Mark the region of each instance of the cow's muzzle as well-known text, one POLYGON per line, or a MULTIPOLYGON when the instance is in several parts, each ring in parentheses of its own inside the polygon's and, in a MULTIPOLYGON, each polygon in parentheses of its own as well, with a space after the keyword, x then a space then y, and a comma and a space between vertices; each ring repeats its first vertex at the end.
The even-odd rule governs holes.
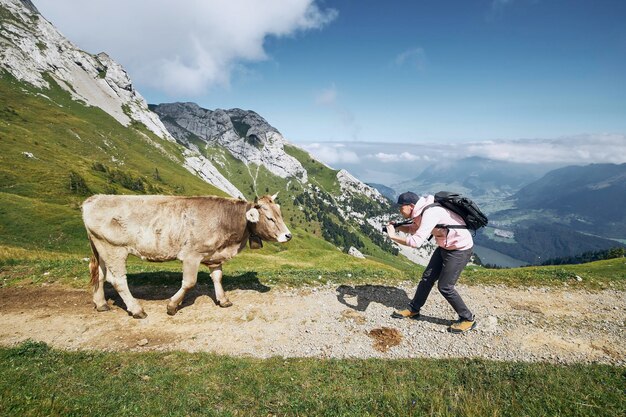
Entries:
POLYGON ((278 242, 283 243, 288 241, 291 240, 292 236, 290 233, 284 233, 286 234, 282 234, 277 240, 278 242))

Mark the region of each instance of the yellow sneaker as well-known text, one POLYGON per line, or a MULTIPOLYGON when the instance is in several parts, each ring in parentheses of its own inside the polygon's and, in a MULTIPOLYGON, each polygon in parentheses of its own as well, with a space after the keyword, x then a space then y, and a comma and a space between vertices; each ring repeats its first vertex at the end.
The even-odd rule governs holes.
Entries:
POLYGON ((455 322, 449 326, 448 331, 452 333, 463 333, 470 330, 474 329, 477 325, 475 320, 462 320, 462 319, 455 322))
POLYGON ((409 309, 404 309, 406 310, 395 311, 392 313, 392 317, 395 318, 404 319, 406 318, 415 319, 419 318, 420 314, 419 312, 413 312, 413 311, 409 309))

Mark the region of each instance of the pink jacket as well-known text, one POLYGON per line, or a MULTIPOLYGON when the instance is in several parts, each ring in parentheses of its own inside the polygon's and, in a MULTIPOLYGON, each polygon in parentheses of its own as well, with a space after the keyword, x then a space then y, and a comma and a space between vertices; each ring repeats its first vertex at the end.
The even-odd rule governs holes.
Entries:
POLYGON ((466 229, 447 229, 435 228, 436 224, 455 225, 465 225, 465 223, 459 215, 439 206, 434 206, 427 209, 421 217, 424 208, 428 205, 434 203, 434 195, 428 195, 419 199, 415 205, 411 215, 414 219, 414 224, 409 226, 409 235, 406 240, 407 245, 413 247, 419 247, 429 238, 431 234, 435 237, 436 242, 439 247, 449 250, 465 250, 473 247, 473 239, 470 231, 466 229))

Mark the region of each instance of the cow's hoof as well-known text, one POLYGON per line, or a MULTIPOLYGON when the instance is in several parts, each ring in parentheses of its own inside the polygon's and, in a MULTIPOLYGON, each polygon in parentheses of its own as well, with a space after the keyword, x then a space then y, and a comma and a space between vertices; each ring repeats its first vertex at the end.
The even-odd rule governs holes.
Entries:
POLYGON ((171 316, 175 315, 177 311, 177 306, 172 306, 168 305, 167 308, 167 314, 171 316))
POLYGON ((105 304, 101 306, 96 306, 96 310, 99 312, 109 311, 110 309, 109 305, 107 304, 105 304))
POLYGON ((133 318, 138 319, 143 319, 147 317, 147 315, 143 310, 138 313, 132 314, 133 318))
POLYGON ((223 308, 225 308, 229 307, 233 305, 233 303, 228 300, 224 301, 218 301, 218 305, 223 308))

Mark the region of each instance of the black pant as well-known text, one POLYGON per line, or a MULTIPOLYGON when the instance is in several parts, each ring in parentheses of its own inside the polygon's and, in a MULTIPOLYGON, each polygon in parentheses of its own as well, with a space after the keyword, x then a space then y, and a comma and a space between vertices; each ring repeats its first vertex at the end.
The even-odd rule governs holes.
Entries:
POLYGON ((469 261, 472 254, 472 249, 462 250, 446 250, 438 247, 433 254, 418 286, 414 297, 410 304, 410 309, 415 312, 419 312, 421 308, 425 303, 435 282, 438 281, 438 289, 462 320, 472 320, 475 318, 470 310, 469 310, 456 290, 455 285, 463 269, 469 261))

